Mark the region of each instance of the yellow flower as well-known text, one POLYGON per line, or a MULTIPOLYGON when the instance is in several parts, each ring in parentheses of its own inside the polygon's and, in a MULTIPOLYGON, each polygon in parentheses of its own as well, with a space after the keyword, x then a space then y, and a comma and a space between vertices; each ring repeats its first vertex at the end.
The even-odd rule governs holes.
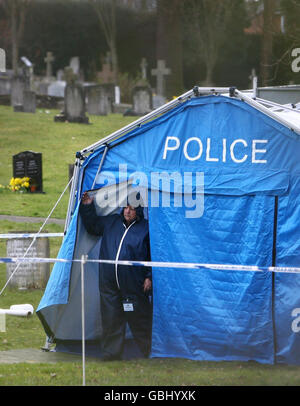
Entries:
MULTIPOLYGON (((22 178, 11 178, 9 185, 7 188, 14 192, 19 190, 24 191, 21 189, 26 189, 28 190, 30 186, 30 178, 28 177, 24 177, 22 178)), ((0 186, 1 188, 1 184, 0 186)))

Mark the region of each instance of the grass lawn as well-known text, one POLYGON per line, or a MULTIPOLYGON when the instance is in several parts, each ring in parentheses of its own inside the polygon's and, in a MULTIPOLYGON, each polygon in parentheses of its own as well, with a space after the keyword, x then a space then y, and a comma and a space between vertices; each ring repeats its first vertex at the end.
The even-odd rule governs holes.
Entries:
MULTIPOLYGON (((84 125, 64 123, 54 123, 53 119, 56 111, 37 110, 36 114, 13 113, 11 107, 0 106, 0 143, 2 155, 0 162, 0 184, 7 185, 12 175, 12 156, 22 151, 31 150, 43 153, 43 187, 46 194, 20 194, 7 191, 0 193, 0 214, 46 217, 54 205, 68 181, 68 164, 74 162, 76 152, 129 123, 133 118, 125 118, 120 115, 113 115, 105 117, 90 116, 91 125, 84 125)), ((103 363, 87 359, 86 372, 86 384, 104 386, 149 386, 160 385, 173 386, 177 385, 236 386, 261 385, 268 386, 277 386, 300 385, 300 367, 281 365, 264 365, 253 362, 198 362, 180 359, 152 359, 103 363)), ((66 385, 70 386, 81 385, 82 381, 81 361, 75 362, 60 362, 53 364, 30 363, 10 364, 1 364, 0 352, 0 385, 5 386, 23 385, 42 386, 66 385)), ((6 332, 0 332, 0 351, 28 348, 39 349, 44 345, 45 333, 35 313, 31 318, 6 317, 6 332)), ((36 308, 43 294, 43 290, 34 290, 20 291, 7 288, 0 298, 0 308, 7 308, 12 304, 30 303, 36 308)), ((12 231, 38 231, 42 224, 16 223, 9 221, 0 221, 0 234, 12 231)), ((52 216, 65 219, 68 199, 68 192, 52 216)), ((61 243, 61 238, 50 238, 51 257, 56 257, 61 243)), ((6 279, 6 264, 0 264, 0 290, 4 286, 6 279)), ((63 226, 47 224, 45 230, 49 232, 63 232, 63 226)), ((6 241, 0 239, 0 256, 6 256, 6 241)))
MULTIPOLYGON (((11 107, 5 106, 0 106, 0 145, 1 149, 0 172, 0 184, 7 186, 13 174, 12 159, 13 155, 26 150, 42 153, 43 175, 43 189, 45 194, 25 194, 0 192, 0 214, 27 216, 46 217, 58 199, 69 180, 68 164, 74 164, 76 152, 98 141, 103 137, 128 124, 136 118, 124 116, 117 114, 106 116, 90 116, 90 125, 67 123, 54 123, 54 117, 59 111, 38 109, 36 114, 14 113, 11 107)), ((67 192, 52 216, 58 218, 65 218, 69 196, 67 192)))

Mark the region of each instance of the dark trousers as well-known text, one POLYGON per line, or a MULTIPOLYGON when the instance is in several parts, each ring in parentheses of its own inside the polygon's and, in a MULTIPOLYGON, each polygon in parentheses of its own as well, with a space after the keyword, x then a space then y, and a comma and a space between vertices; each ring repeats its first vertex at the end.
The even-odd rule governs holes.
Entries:
POLYGON ((139 289, 133 294, 128 295, 123 289, 119 289, 116 283, 111 281, 101 282, 100 289, 100 300, 102 323, 103 332, 102 337, 102 351, 104 357, 113 357, 120 358, 123 352, 125 336, 126 322, 128 323, 134 339, 138 346, 141 352, 145 357, 149 356, 151 348, 152 318, 152 305, 148 297, 143 291, 139 289), (123 302, 127 300, 133 304, 134 310, 126 312, 123 308, 123 302))

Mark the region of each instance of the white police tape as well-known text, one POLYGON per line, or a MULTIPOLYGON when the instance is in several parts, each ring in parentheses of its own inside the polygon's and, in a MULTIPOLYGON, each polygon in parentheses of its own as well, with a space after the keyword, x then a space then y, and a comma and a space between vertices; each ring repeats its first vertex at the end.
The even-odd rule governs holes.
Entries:
MULTIPOLYGON (((265 271, 272 272, 295 273, 300 273, 300 267, 264 267, 243 265, 223 264, 192 263, 165 262, 149 261, 141 261, 111 260, 91 259, 85 258, 83 263, 103 263, 115 265, 136 266, 159 268, 195 269, 227 270, 228 271, 244 271, 261 272, 265 271)), ((58 262, 63 263, 82 263, 83 259, 75 259, 71 260, 60 258, 19 257, 0 257, 0 263, 15 263, 19 264, 24 263, 54 263, 58 262)))
POLYGON ((0 239, 16 239, 33 238, 37 238, 56 237, 63 237, 64 235, 64 233, 20 233, 10 233, 8 234, 0 234, 0 239))

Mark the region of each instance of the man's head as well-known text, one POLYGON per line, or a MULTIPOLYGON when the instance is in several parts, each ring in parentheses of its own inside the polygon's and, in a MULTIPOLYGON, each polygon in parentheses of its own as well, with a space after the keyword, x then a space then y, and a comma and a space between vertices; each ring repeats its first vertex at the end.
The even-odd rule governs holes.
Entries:
POLYGON ((123 215, 125 220, 127 224, 130 224, 137 219, 137 215, 136 210, 133 206, 129 205, 128 205, 124 208, 123 213, 123 215))

